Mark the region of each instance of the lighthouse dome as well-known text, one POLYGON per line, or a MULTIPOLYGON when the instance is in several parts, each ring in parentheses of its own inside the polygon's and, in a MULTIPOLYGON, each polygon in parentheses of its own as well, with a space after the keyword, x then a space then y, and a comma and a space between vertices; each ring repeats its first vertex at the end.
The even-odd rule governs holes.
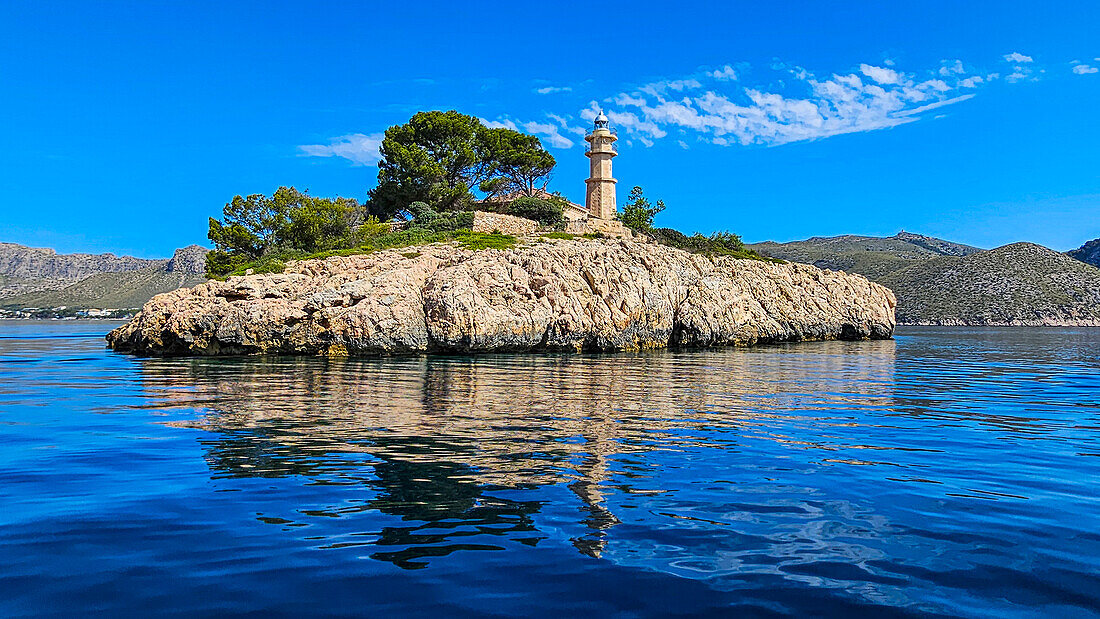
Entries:
POLYGON ((594 125, 595 129, 609 129, 609 122, 608 118, 604 114, 602 110, 601 110, 594 120, 594 125))

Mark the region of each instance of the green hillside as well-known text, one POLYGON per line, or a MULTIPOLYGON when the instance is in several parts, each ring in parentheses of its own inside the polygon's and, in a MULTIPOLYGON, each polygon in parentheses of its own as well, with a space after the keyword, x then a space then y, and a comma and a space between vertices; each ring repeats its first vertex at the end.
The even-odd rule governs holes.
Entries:
POLYGON ((1100 270, 1081 261, 1091 257, 1090 244, 1070 254, 1079 260, 1038 245, 1018 243, 987 251, 930 237, 904 233, 885 238, 856 236, 820 237, 788 243, 765 242, 749 246, 761 254, 829 269, 861 274, 892 289, 898 298, 897 317, 900 324, 1051 324, 1100 324, 1100 270))
POLYGON ((806 240, 785 243, 765 242, 745 246, 765 255, 790 261, 814 265, 822 268, 858 273, 876 281, 889 274, 930 258, 945 256, 963 256, 982 251, 978 248, 911 233, 902 232, 892 237, 873 237, 849 235, 834 237, 814 237, 806 240))
POLYGON ((185 272, 166 272, 161 266, 138 271, 94 274, 62 289, 27 293, 0 299, 0 306, 8 308, 22 308, 26 307, 45 308, 66 306, 72 308, 139 308, 153 296, 182 287, 195 285, 204 281, 204 276, 185 272))
POLYGON ((1100 269, 1083 263, 1058 252, 1030 243, 1016 243, 963 257, 939 257, 920 262, 885 276, 880 282, 894 290, 898 298, 897 318, 902 324, 1017 324, 1021 325, 1100 324, 1100 269))

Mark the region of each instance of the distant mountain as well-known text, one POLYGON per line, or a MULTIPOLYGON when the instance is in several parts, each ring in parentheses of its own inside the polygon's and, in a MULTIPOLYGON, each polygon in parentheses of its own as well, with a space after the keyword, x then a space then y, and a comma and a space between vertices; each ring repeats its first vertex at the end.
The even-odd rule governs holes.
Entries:
POLYGON ((1087 242, 1078 249, 1067 252, 1068 256, 1094 266, 1100 267, 1100 238, 1087 242))
POLYGON ((1018 243, 987 251, 939 239, 904 232, 888 238, 851 236, 816 238, 788 243, 760 243, 748 246, 763 254, 787 260, 814 264, 823 268, 859 273, 894 290, 898 300, 897 317, 900 324, 1100 325, 1100 270, 1047 248, 1029 243, 1018 243))
POLYGON ((891 237, 846 236, 830 237, 815 237, 802 241, 783 243, 767 242, 747 245, 762 254, 790 261, 811 264, 823 268, 859 273, 873 280, 921 261, 940 256, 963 256, 982 251, 978 248, 921 235, 901 232, 891 237))
POLYGON ((939 257, 918 263, 884 277, 881 281, 898 295, 897 320, 904 324, 921 324, 1100 325, 1100 269, 1083 263, 1053 250, 1030 243, 1017 243, 962 257, 939 257))
POLYGON ((137 271, 161 264, 164 260, 151 260, 125 256, 120 257, 110 253, 100 254, 58 254, 51 248, 35 248, 9 243, 0 243, 0 297, 38 290, 60 289, 91 275, 100 273, 137 271))
POLYGON ((138 308, 155 295, 182 287, 195 285, 205 280, 203 273, 206 249, 196 245, 177 250, 171 259, 149 260, 126 256, 77 254, 63 255, 48 249, 32 248, 11 244, 0 244, 0 277, 6 278, 0 285, 0 307, 11 309, 32 308, 138 308))

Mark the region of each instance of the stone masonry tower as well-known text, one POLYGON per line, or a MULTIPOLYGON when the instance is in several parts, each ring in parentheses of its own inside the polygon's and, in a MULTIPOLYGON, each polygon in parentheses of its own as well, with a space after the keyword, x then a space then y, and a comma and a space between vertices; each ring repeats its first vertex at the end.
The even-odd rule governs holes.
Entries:
POLYGON ((586 154, 590 159, 590 176, 586 181, 586 207, 591 217, 606 220, 613 219, 617 211, 615 188, 617 180, 612 177, 612 159, 618 154, 614 143, 618 137, 610 130, 608 118, 601 111, 594 121, 594 128, 591 134, 585 136, 585 140, 589 143, 586 154))

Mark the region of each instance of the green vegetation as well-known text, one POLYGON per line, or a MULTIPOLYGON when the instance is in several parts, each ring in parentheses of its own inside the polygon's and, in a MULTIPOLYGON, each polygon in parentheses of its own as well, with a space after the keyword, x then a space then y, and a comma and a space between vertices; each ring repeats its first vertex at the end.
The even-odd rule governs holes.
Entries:
POLYGON ((964 256, 979 252, 978 248, 915 234, 902 232, 894 236, 882 238, 850 235, 831 237, 815 237, 810 239, 785 243, 766 242, 748 246, 762 254, 794 262, 809 264, 822 268, 860 274, 881 283, 891 274, 914 264, 940 256, 964 256))
POLYGON ((894 291, 898 298, 897 319, 902 324, 1035 324, 1039 323, 1056 324, 1076 321, 1100 323, 1100 270, 1044 247, 1028 243, 1017 243, 961 256, 943 255, 912 262, 904 268, 885 275, 879 281, 894 291))
POLYGON ((727 232, 716 232, 707 237, 697 232, 690 236, 671 228, 654 228, 653 223, 655 216, 666 209, 665 203, 659 199, 654 206, 645 196, 640 186, 634 186, 629 195, 628 201, 617 216, 623 225, 635 232, 646 235, 658 243, 694 253, 779 262, 784 261, 766 257, 746 247, 738 235, 727 232))
POLYGON ((290 187, 281 187, 269 197, 259 194, 236 196, 224 206, 222 222, 210 217, 208 236, 216 248, 206 255, 206 269, 209 276, 218 277, 248 268, 280 269, 276 263, 286 256, 317 252, 353 246, 358 243, 363 221, 364 209, 355 200, 346 198, 317 198, 290 187))
MULTIPOLYGON (((473 212, 438 212, 422 202, 414 202, 407 207, 413 218, 403 229, 395 229, 371 216, 358 225, 353 224, 357 217, 345 213, 338 225, 316 226, 317 214, 341 208, 340 199, 315 198, 281 187, 271 198, 260 195, 243 198, 239 196, 226 205, 223 222, 212 219, 210 237, 218 248, 207 255, 207 276, 216 278, 251 273, 282 273, 287 261, 359 254, 381 250, 453 241, 468 249, 504 249, 516 246, 515 237, 498 233, 486 234, 471 231, 473 212), (307 200, 314 204, 309 208, 301 208, 295 205, 307 200), (322 231, 317 237, 310 234, 317 228, 322 231)), ((416 257, 419 252, 409 252, 405 257, 416 257)), ((321 222, 332 222, 330 218, 321 218, 321 222)))
POLYGON ((499 232, 487 233, 489 234, 470 231, 456 231, 454 237, 462 247, 472 250, 493 249, 509 249, 516 246, 517 242, 516 237, 503 234, 499 232))
POLYGON ((524 196, 516 199, 509 204, 506 209, 506 214, 533 220, 545 226, 560 227, 564 225, 564 200, 559 197, 548 199, 524 196))
POLYGON ((544 149, 537 137, 504 128, 487 128, 477 118, 452 111, 417 112, 407 123, 387 128, 381 147, 377 187, 370 192, 369 212, 381 219, 388 219, 404 211, 413 202, 424 202, 437 211, 459 211, 471 209, 475 201, 471 190, 476 187, 492 197, 511 192, 520 192, 530 196, 535 194, 540 180, 543 188, 555 164, 553 156, 544 149))
MULTIPOLYGON (((564 230, 567 201, 558 194, 546 194, 545 186, 556 162, 536 137, 510 129, 485 127, 478 118, 453 111, 416 113, 407 123, 388 128, 381 143, 378 182, 366 205, 349 198, 318 198, 290 187, 281 187, 269 197, 261 194, 235 197, 223 207, 222 219, 210 218, 208 236, 216 248, 206 255, 206 275, 219 279, 229 275, 282 272, 289 260, 345 255, 453 240, 471 249, 514 247, 516 240, 507 234, 473 234, 474 208, 482 208, 532 220, 547 228, 564 230), (397 216, 406 219, 403 228, 379 221, 397 216), (487 201, 476 202, 471 189, 476 188, 487 195, 487 201)), ((699 253, 762 258, 744 247, 737 235, 721 233, 707 237, 697 234, 690 237, 673 230, 653 228, 654 217, 666 208, 663 200, 651 205, 640 187, 634 187, 619 218, 625 226, 667 245, 699 253)), ((605 238, 596 232, 583 238, 605 238)), ((571 235, 548 238, 576 238, 571 235)))
POLYGON ((689 236, 670 228, 654 228, 649 231, 649 236, 659 243, 694 253, 709 255, 718 255, 775 262, 780 263, 785 261, 764 256, 753 250, 746 248, 738 235, 726 232, 716 232, 708 236, 697 233, 689 236))
POLYGON ((60 289, 34 291, 4 298, 0 302, 0 306, 8 309, 37 308, 55 308, 63 306, 77 310, 85 308, 133 308, 140 307, 153 296, 183 287, 193 286, 204 281, 203 275, 177 272, 166 272, 162 266, 154 266, 137 271, 96 273, 60 289))
POLYGON ((653 220, 656 215, 665 210, 666 206, 662 200, 658 200, 656 205, 651 205, 648 199, 643 196, 643 189, 639 186, 634 186, 630 193, 627 202, 617 217, 627 228, 640 233, 649 233, 653 228, 653 220))
POLYGON ((544 190, 556 162, 553 156, 543 148, 537 137, 506 128, 482 129, 478 137, 478 153, 486 180, 481 182, 479 189, 490 197, 516 193, 533 197, 539 189, 544 190))
POLYGON ((550 232, 541 234, 541 237, 551 239, 569 240, 573 240, 577 238, 577 236, 573 234, 557 231, 553 231, 555 232, 550 232))

